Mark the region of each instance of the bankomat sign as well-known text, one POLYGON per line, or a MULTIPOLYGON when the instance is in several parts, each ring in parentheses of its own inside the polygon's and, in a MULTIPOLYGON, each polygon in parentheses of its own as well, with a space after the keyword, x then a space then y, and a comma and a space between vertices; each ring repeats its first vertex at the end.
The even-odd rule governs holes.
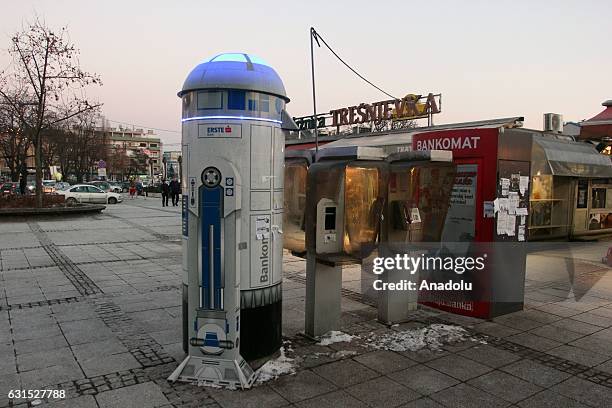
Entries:
POLYGON ((261 260, 261 269, 260 282, 263 283, 268 281, 269 275, 269 240, 265 238, 262 240, 260 262, 261 260))
POLYGON ((467 136, 465 137, 445 137, 422 140, 416 140, 415 145, 416 150, 470 150, 479 148, 480 136, 467 136))

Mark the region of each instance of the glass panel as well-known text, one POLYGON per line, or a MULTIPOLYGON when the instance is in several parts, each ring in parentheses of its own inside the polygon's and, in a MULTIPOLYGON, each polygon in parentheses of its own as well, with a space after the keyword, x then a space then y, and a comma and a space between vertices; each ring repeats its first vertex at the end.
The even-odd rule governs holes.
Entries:
POLYGON ((263 112, 269 112, 269 109, 270 99, 269 95, 261 94, 260 95, 259 101, 260 103, 260 111, 263 112))
POLYGON ((344 248, 345 252, 349 254, 360 254, 362 245, 374 244, 376 238, 378 233, 383 201, 379 196, 380 185, 379 184, 379 169, 353 166, 347 166, 345 176, 345 228, 343 240, 344 248))
POLYGON ((552 199, 552 175, 541 175, 533 177, 532 189, 531 200, 552 199))
POLYGON ((454 183, 455 175, 455 168, 451 165, 442 166, 434 164, 414 167, 410 166, 393 166, 389 177, 389 241, 397 243, 410 242, 438 242, 441 238, 441 234, 449 207, 451 189, 454 183))
POLYGON ((284 201, 284 218, 283 222, 284 238, 284 248, 300 253, 305 251, 305 223, 306 189, 307 167, 306 160, 298 162, 287 162, 284 176, 285 180, 284 201))
POLYGON ((442 236, 442 240, 446 242, 472 242, 475 238, 476 208, 476 197, 478 182, 478 164, 461 164, 457 166, 456 174, 450 197, 450 205, 443 229, 442 236))
POLYGON ((588 202, 588 180, 582 180, 582 179, 578 181, 577 198, 577 202, 576 207, 579 208, 587 208, 588 202))
POLYGON ((608 189, 602 188, 593 188, 592 191, 592 208, 606 208, 606 190, 608 189))
MULTIPOLYGON (((247 62, 245 55, 240 53, 226 53, 215 56, 208 61, 223 62, 247 62)), ((252 59, 250 60, 254 62, 252 59)))
POLYGON ((252 63, 254 63, 268 66, 269 64, 264 60, 259 57, 253 55, 249 55, 249 58, 252 63))
POLYGON ((197 93, 197 109, 222 109, 222 97, 223 93, 220 91, 203 91, 197 93))

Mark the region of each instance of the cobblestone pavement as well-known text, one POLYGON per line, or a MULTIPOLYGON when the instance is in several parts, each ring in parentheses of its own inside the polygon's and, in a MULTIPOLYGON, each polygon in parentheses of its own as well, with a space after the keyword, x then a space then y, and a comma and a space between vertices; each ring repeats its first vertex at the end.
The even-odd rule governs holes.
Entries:
POLYGON ((82 217, 0 220, 0 407, 50 406, 55 407, 286 407, 508 407, 612 407, 612 274, 599 262, 609 243, 580 244, 573 248, 573 286, 568 285, 567 250, 545 249, 529 254, 525 310, 487 321, 456 316, 429 309, 418 310, 409 322, 391 328, 377 323, 372 300, 362 297, 359 268, 344 268, 341 331, 360 337, 350 341, 322 346, 300 335, 304 325, 305 265, 301 259, 286 255, 284 261, 283 328, 286 354, 296 365, 296 373, 278 378, 247 391, 232 391, 168 383, 165 379, 184 357, 181 347, 180 285, 181 259, 179 207, 160 208, 158 200, 140 198, 109 207, 100 215, 82 217), (371 349, 368 338, 428 326, 434 322, 462 326, 469 334, 469 340, 445 344, 441 349, 397 352, 371 349), (15 390, 55 389, 67 392, 64 400, 9 400, 8 391, 15 390), (582 284, 584 288, 577 297, 575 291, 582 284))

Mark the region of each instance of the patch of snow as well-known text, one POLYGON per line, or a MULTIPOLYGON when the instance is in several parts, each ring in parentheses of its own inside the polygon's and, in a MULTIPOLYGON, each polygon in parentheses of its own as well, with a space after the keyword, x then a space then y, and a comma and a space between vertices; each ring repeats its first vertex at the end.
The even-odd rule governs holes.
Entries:
POLYGON ((367 340, 367 344, 371 347, 376 349, 396 351, 417 351, 423 349, 438 350, 445 344, 449 344, 472 339, 464 328, 458 326, 442 324, 434 324, 420 329, 416 329, 387 333, 377 337, 373 337, 367 340))
POLYGON ((325 346, 336 343, 343 342, 351 342, 354 338, 358 338, 358 336, 349 335, 340 331, 331 331, 326 334, 322 336, 320 341, 316 344, 320 345, 325 346))
POLYGON ((257 377, 256 383, 259 384, 276 379, 280 376, 285 375, 292 375, 296 373, 294 359, 290 358, 285 355, 285 349, 283 345, 280 350, 280 357, 268 361, 256 371, 257 377))

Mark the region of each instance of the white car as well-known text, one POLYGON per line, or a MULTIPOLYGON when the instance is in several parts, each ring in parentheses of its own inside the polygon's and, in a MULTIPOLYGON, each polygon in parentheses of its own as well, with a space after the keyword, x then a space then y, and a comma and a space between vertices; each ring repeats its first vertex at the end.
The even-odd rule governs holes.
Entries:
POLYGON ((65 200, 67 204, 85 203, 102 204, 115 204, 122 201, 122 197, 121 194, 110 192, 106 192, 92 185, 78 184, 80 185, 75 185, 65 190, 57 191, 57 193, 65 196, 65 200))

